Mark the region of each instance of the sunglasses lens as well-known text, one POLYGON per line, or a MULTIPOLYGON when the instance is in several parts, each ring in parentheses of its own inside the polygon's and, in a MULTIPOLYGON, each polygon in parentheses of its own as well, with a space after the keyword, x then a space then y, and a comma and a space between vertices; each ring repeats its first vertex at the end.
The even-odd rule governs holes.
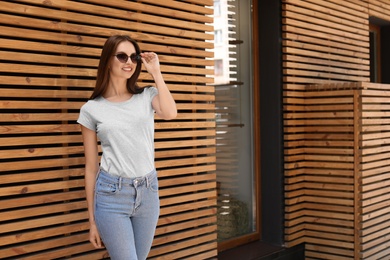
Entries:
POLYGON ((128 56, 126 54, 122 53, 118 54, 116 56, 118 60, 122 63, 126 63, 128 59, 128 56))
POLYGON ((130 55, 131 60, 133 63, 137 63, 140 59, 140 56, 137 54, 134 53, 130 55))

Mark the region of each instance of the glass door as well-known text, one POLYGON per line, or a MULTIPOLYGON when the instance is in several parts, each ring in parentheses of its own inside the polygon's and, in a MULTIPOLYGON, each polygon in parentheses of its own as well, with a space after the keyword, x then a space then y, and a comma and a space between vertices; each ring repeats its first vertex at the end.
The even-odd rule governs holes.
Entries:
POLYGON ((255 152, 259 150, 255 129, 256 123, 255 106, 258 101, 255 97, 255 80, 253 71, 252 4, 251 0, 214 0, 214 39, 215 83, 217 138, 216 136, 217 154, 218 212, 218 235, 219 251, 259 238, 259 228, 258 168, 256 159, 260 156, 255 152))

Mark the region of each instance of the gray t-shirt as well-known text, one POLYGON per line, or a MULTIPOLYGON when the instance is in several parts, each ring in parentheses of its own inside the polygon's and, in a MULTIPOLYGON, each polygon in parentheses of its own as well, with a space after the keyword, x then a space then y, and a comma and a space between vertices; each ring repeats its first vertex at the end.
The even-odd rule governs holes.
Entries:
POLYGON ((152 107, 152 99, 159 93, 155 87, 146 87, 142 93, 133 95, 129 100, 122 102, 111 102, 101 97, 89 101, 81 107, 78 123, 96 132, 101 144, 103 154, 101 158, 100 167, 105 171, 113 175, 118 176, 131 178, 143 176, 155 169, 154 160, 154 111, 152 107))

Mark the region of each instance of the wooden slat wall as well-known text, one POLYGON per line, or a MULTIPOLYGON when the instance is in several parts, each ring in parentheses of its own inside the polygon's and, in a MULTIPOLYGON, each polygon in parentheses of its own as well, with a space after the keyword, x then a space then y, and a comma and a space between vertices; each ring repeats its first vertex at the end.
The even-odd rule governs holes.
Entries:
POLYGON ((380 259, 390 259, 390 253, 389 244, 390 242, 390 210, 389 206, 390 202, 390 196, 389 183, 390 179, 389 172, 390 131, 389 127, 390 85, 380 84, 365 83, 362 93, 361 147, 362 145, 361 158, 361 205, 362 209, 361 216, 361 259, 373 260, 380 259))
MULTIPOLYGON (((350 157, 353 148, 351 123, 345 127, 346 123, 352 120, 352 101, 349 93, 349 98, 326 96, 322 97, 320 91, 313 99, 321 99, 317 105, 314 101, 311 107, 307 103, 305 88, 308 84, 324 84, 336 81, 369 81, 369 44, 367 3, 361 1, 303 0, 283 0, 283 55, 284 121, 285 201, 285 243, 289 247, 306 242, 309 236, 313 243, 306 243, 306 254, 324 251, 318 248, 332 246, 335 240, 331 237, 324 237, 325 233, 317 225, 311 225, 316 221, 330 224, 340 218, 350 217, 353 200, 351 188, 352 166, 341 158, 350 157), (333 112, 332 107, 333 98, 342 113, 335 113, 332 120, 322 120, 333 112), (322 212, 329 200, 340 199, 334 207, 322 212), (324 178, 328 178, 330 173, 334 173, 325 190, 320 186, 324 178), (328 171, 317 170, 316 166, 326 164, 330 167, 328 171), (346 151, 338 150, 341 140, 348 147, 346 151)), ((350 223, 335 234, 352 229, 350 223)), ((347 256, 352 248, 347 248, 347 256)))
POLYGON ((390 257, 388 250, 388 195, 385 188, 387 183, 386 166, 387 125, 386 112, 387 106, 388 86, 369 84, 369 17, 373 16, 390 21, 390 1, 363 0, 359 1, 315 0, 283 0, 283 56, 285 180, 285 243, 289 247, 306 242, 306 259, 386 259, 390 257), (307 87, 311 84, 323 84, 319 87, 307 87), (363 82, 361 86, 351 82, 363 82), (363 118, 362 123, 357 118, 363 118), (375 96, 374 102, 371 96, 375 96))
MULTIPOLYGON (((102 45, 110 34, 127 34, 136 39, 144 51, 156 51, 159 55, 163 74, 176 100, 179 111, 177 119, 173 121, 164 121, 156 118, 156 164, 160 179, 161 214, 150 258, 155 259, 209 259, 217 255, 216 214, 215 133, 214 92, 212 76, 214 72, 206 67, 213 65, 213 53, 205 49, 212 49, 213 27, 207 24, 212 23, 212 0, 169 1, 146 0, 140 1, 100 0, 73 1, 69 0, 20 0, 16 1, 0 1, 0 124, 0 259, 101 259, 108 256, 105 250, 94 250, 88 241, 88 223, 83 184, 83 150, 79 127, 76 121, 80 107, 88 98, 94 85, 95 74, 102 45)), ((151 77, 144 71, 140 75, 142 86, 151 83, 151 77)))
POLYGON ((290 212, 289 216, 302 220, 299 224, 291 227, 289 237, 292 238, 298 234, 295 230, 299 227, 306 243, 305 255, 307 259, 352 259, 359 244, 356 235, 355 229, 359 224, 360 208, 357 204, 356 195, 360 193, 354 189, 361 187, 357 184, 359 180, 358 159, 354 156, 359 153, 359 137, 354 135, 358 124, 356 120, 362 111, 356 109, 359 97, 356 93, 356 83, 344 83, 340 84, 322 84, 316 87, 308 87, 305 93, 305 110, 295 116, 296 120, 304 119, 301 127, 304 137, 302 149, 303 153, 300 163, 303 173, 297 176, 301 181, 297 182, 291 182, 288 189, 300 187, 302 201, 295 197, 300 202, 288 206, 290 212), (297 208, 299 213, 294 212, 297 208))

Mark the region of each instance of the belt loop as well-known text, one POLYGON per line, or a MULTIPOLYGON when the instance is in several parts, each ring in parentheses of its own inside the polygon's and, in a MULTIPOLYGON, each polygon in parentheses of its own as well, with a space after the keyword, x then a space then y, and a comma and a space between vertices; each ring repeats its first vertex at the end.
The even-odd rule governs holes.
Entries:
POLYGON ((146 178, 146 186, 148 189, 150 184, 149 181, 149 176, 144 177, 146 178))
POLYGON ((122 177, 119 177, 119 192, 121 190, 122 182, 122 177))

